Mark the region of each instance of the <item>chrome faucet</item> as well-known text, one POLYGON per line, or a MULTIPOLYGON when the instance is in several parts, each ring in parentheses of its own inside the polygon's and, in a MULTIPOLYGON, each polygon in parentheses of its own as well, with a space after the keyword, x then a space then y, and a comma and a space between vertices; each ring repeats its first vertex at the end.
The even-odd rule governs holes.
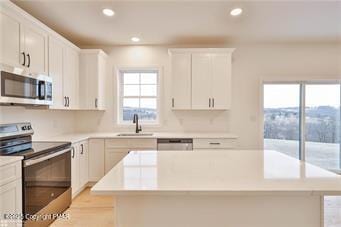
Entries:
POLYGON ((139 125, 138 120, 138 116, 139 115, 135 114, 133 116, 133 123, 137 125, 136 126, 135 133, 138 133, 143 130, 142 129, 141 125, 139 125))

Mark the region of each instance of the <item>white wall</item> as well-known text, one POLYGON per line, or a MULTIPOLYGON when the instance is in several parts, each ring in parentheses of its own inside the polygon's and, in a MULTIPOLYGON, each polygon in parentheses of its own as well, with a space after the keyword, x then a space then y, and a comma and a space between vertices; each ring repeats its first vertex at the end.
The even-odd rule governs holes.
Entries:
POLYGON ((171 101, 170 88, 171 80, 169 60, 167 51, 169 47, 144 46, 102 47, 109 55, 107 86, 107 112, 77 112, 77 129, 81 131, 118 131, 133 130, 133 128, 124 128, 116 124, 116 102, 117 96, 116 91, 116 76, 115 67, 130 66, 135 67, 158 66, 163 68, 162 79, 161 115, 162 119, 160 127, 151 127, 143 126, 144 131, 184 131, 227 132, 236 133, 239 137, 240 148, 258 148, 262 146, 261 133, 262 123, 261 82, 263 78, 271 80, 336 79, 341 79, 340 60, 341 53, 336 44, 300 43, 296 44, 235 44, 225 45, 229 47, 237 47, 233 59, 233 76, 232 87, 233 98, 231 111, 170 111, 171 101))
POLYGON ((226 47, 237 47, 233 59, 233 77, 232 81, 233 95, 231 111, 170 111, 171 102, 170 91, 171 79, 167 47, 149 46, 135 46, 109 47, 103 48, 109 55, 108 74, 106 82, 107 88, 107 111, 103 112, 91 111, 80 111, 28 110, 22 107, 0 107, 0 123, 31 121, 35 130, 36 138, 56 135, 75 131, 122 131, 129 130, 133 132, 133 128, 122 128, 116 124, 116 76, 114 68, 121 66, 159 66, 163 68, 162 79, 162 89, 161 112, 162 122, 161 126, 154 128, 143 126, 144 131, 200 131, 231 132, 239 135, 239 143, 241 148, 261 148, 262 109, 261 98, 261 83, 263 77, 269 80, 331 79, 341 79, 341 48, 337 44, 300 43, 296 44, 269 44, 265 45, 247 44, 230 44, 226 47))
POLYGON ((47 138, 51 136, 59 135, 65 133, 69 133, 74 131, 76 125, 75 118, 75 112, 71 111, 70 112, 64 111, 49 110, 35 109, 27 109, 23 107, 17 106, 13 107, 7 106, 0 106, 0 124, 10 123, 25 122, 31 122, 34 130, 35 131, 33 139, 37 140, 42 137, 47 138))

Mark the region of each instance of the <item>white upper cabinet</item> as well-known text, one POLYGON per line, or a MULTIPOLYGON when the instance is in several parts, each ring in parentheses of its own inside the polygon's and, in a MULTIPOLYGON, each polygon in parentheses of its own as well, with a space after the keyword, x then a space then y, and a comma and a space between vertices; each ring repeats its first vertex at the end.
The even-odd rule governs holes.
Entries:
POLYGON ((1 27, 0 46, 0 63, 1 63, 9 67, 21 67, 26 73, 35 74, 47 74, 48 70, 48 49, 48 33, 33 21, 28 20, 24 15, 19 13, 15 10, 11 9, 11 2, 0 2, 0 23, 1 27))
POLYGON ((49 76, 52 77, 53 83, 53 105, 49 107, 52 109, 78 109, 78 101, 79 97, 78 93, 79 71, 79 54, 77 50, 65 44, 58 38, 53 36, 49 36, 49 65, 49 76))
POLYGON ((79 92, 78 94, 79 88, 79 53, 78 51, 71 48, 65 48, 63 52, 63 93, 65 97, 66 101, 66 107, 72 109, 78 109, 79 105, 79 92))
POLYGON ((47 74, 48 69, 47 65, 48 55, 47 57, 48 52, 47 48, 48 48, 47 44, 48 36, 46 32, 33 25, 29 24, 22 24, 20 32, 21 46, 20 51, 23 57, 25 56, 25 66, 28 70, 29 73, 36 74, 47 74))
POLYGON ((170 51, 171 59, 172 81, 172 108, 181 110, 182 109, 190 109, 191 107, 191 53, 175 52, 170 51))
POLYGON ((231 88, 231 54, 218 53, 211 55, 211 83, 210 81, 211 89, 211 108, 219 110, 230 109, 231 105, 231 93, 232 95, 231 88))
POLYGON ((105 92, 106 70, 107 65, 106 62, 107 55, 101 50, 95 49, 90 50, 82 49, 80 55, 80 85, 79 89, 80 93, 80 109, 99 110, 105 110, 105 92))
POLYGON ((2 12, 0 12, 0 62, 4 64, 16 67, 20 66, 20 23, 16 20, 2 12))
POLYGON ((172 109, 178 109, 207 110, 226 110, 230 109, 231 103, 231 56, 234 49, 222 48, 195 48, 193 49, 172 49, 168 51, 171 53, 172 69, 172 81, 173 85, 172 96, 172 109), (176 101, 178 100, 179 103, 177 107, 176 101))
POLYGON ((207 109, 211 106, 210 102, 211 96, 211 82, 210 69, 211 71, 210 62, 210 54, 202 53, 196 53, 192 55, 192 109, 198 110, 202 110, 207 109))
POLYGON ((49 107, 51 108, 56 109, 62 109, 66 107, 66 99, 63 95, 63 44, 57 39, 51 36, 49 38, 49 76, 52 78, 53 82, 53 105, 49 107))

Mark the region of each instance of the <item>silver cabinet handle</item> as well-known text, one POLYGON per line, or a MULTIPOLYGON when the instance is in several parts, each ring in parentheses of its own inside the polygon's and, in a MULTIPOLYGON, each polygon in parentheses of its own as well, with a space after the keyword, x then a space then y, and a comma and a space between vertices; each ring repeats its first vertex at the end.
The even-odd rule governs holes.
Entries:
POLYGON ((211 98, 209 98, 209 108, 211 108, 211 98))
POLYGON ((85 153, 84 152, 84 146, 85 145, 81 144, 81 154, 85 153))
POLYGON ((174 108, 174 98, 172 98, 172 108, 174 108))
POLYGON ((98 98, 95 98, 95 108, 98 108, 98 98))
POLYGON ((214 109, 215 105, 215 100, 216 99, 212 98, 212 106, 214 109))

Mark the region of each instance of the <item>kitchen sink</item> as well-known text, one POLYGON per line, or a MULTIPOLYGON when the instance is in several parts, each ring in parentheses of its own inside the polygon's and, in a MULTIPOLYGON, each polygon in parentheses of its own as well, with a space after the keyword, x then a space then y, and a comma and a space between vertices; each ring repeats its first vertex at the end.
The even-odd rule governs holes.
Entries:
POLYGON ((153 133, 121 133, 116 136, 124 136, 122 137, 127 136, 153 136, 153 133))

